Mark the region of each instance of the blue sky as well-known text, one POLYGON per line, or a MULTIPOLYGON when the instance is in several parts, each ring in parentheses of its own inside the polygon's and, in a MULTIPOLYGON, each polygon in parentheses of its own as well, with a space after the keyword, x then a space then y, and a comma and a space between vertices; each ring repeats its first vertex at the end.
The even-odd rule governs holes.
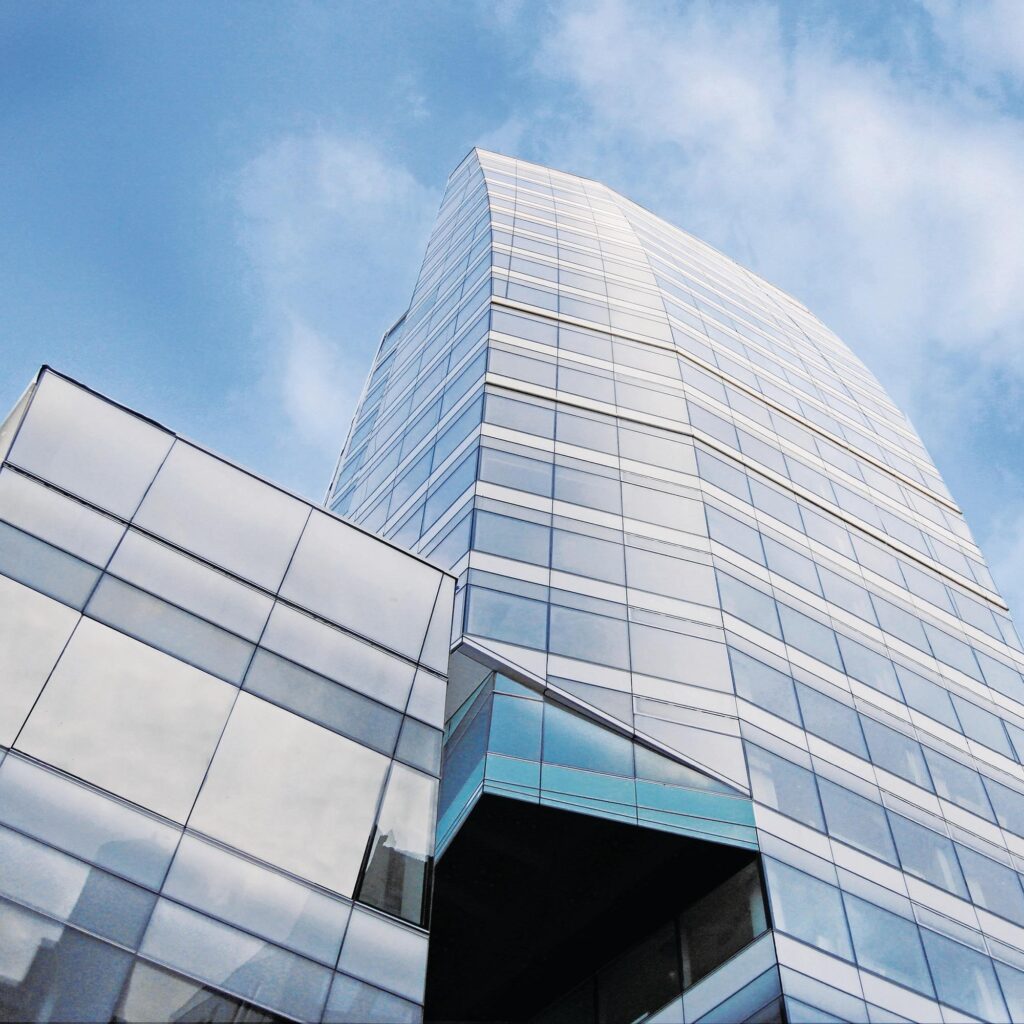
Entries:
POLYGON ((0 328, 4 353, 0 406, 10 407, 39 364, 45 361, 306 495, 321 497, 378 335, 405 306, 446 174, 476 144, 600 179, 726 252, 801 299, 858 352, 912 417, 977 535, 1011 604, 1024 607, 1024 7, 1016 0, 796 3, 438 3, 53 3, 0 4, 0 328))

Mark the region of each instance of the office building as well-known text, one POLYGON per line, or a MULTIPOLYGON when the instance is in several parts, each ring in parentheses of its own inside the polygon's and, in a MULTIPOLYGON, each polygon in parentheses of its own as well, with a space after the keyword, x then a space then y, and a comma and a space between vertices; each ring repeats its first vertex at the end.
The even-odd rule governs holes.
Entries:
POLYGON ((564 1021, 907 1020, 1024 1020, 1024 663, 1020 642, 968 527, 911 425, 856 356, 796 300, 601 184, 476 150, 451 175, 409 308, 381 342, 327 499, 336 512, 451 571, 458 579, 448 695, 426 1008, 428 1019, 564 1021))
POLYGON ((265 482, 45 368, 0 433, 0 1020, 117 1021, 420 1020, 426 964, 429 885, 454 580, 427 563, 265 482))

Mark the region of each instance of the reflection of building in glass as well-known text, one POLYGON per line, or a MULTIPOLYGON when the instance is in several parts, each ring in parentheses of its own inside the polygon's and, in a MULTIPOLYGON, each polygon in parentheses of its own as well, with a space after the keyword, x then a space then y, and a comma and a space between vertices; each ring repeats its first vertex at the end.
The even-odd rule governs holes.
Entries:
POLYGON ((454 580, 431 566, 250 475, 51 371, 44 371, 2 430, 0 482, 0 894, 0 1015, 4 1019, 182 1021, 299 1019, 364 1020, 372 1011, 397 1020, 419 1020, 426 962, 426 910, 454 580), (383 833, 401 840, 382 854, 374 837, 383 833))
POLYGON ((427 1004, 428 1017, 469 1016, 542 1020, 727 1019, 1024 1019, 1024 686, 1020 643, 968 528, 911 426, 853 354, 795 300, 598 183, 475 150, 452 174, 409 309, 383 339, 329 493, 331 508, 449 568, 457 576, 456 631, 464 640, 450 667, 427 1004), (764 915, 753 862, 760 863, 771 914, 764 915), (458 920, 473 920, 475 941, 459 941, 458 920))
POLYGON ((432 1020, 605 1024, 753 1021, 1024 1020, 1024 653, 968 528, 909 424, 851 352, 794 300, 599 184, 476 150, 452 174, 409 309, 383 339, 329 493, 330 515, 46 369, 0 431, 0 1017, 7 1019, 386 1022, 432 1020))

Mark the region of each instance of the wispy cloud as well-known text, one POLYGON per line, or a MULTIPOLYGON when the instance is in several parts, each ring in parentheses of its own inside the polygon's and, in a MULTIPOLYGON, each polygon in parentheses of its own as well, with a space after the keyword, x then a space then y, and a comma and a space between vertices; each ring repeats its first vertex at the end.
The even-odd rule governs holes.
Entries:
POLYGON ((262 398, 277 410, 320 467, 324 482, 342 441, 380 332, 401 313, 413 287, 416 270, 439 200, 439 192, 420 184, 408 170, 377 148, 348 137, 321 131, 305 135, 288 135, 273 142, 244 167, 236 181, 239 237, 252 269, 252 285, 260 312, 257 328, 257 358, 262 366, 262 398))
MULTIPOLYGON (((645 205, 733 255, 804 301, 844 338, 880 376, 936 448, 956 444, 971 420, 987 423, 985 401, 1004 400, 1003 442, 1013 434, 1013 409, 1007 397, 1024 379, 1024 131, 992 81, 1011 82, 1020 71, 1022 4, 954 5, 941 0, 894 12, 877 30, 886 44, 872 47, 870 30, 857 33, 821 8, 795 18, 792 9, 769 3, 630 4, 620 0, 557 7, 535 69, 569 89, 565 116, 517 114, 516 130, 532 143, 533 155, 606 180, 645 205), (933 390, 956 379, 955 391, 939 396, 933 390), (950 51, 958 32, 960 51, 950 51)), ((1019 492, 1024 476, 1018 445, 1000 444, 994 436, 973 439, 1019 492)), ((975 494, 972 519, 984 543, 997 525, 975 494)))

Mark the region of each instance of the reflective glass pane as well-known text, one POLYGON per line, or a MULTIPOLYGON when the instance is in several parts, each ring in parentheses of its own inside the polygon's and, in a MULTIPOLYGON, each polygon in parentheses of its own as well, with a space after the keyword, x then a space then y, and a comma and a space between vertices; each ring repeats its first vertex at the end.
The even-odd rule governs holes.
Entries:
POLYGON ((881 806, 826 779, 818 778, 818 785, 828 827, 829 834, 838 839, 894 865, 899 864, 884 810, 881 806))
POLYGON ((435 600, 440 579, 437 569, 325 513, 313 512, 293 557, 280 591, 281 596, 409 657, 418 658, 435 600))
POLYGON ((800 717, 792 680, 789 676, 745 654, 730 648, 729 653, 737 695, 766 710, 799 726, 800 717))
POLYGON ((0 745, 11 745, 79 618, 77 612, 5 577, 0 577, 0 701, 0 745))
POLYGON ((231 686, 98 623, 83 618, 31 714, 17 743, 20 750, 175 820, 184 822, 203 778, 236 691, 231 686))
POLYGON ((349 905, 231 853, 220 847, 186 834, 182 840, 162 891, 168 896, 332 966, 336 961, 350 910, 349 905))
POLYGON ((834 953, 846 959, 853 958, 842 901, 838 889, 820 880, 770 858, 765 858, 764 862, 774 922, 778 929, 814 946, 834 953))
POLYGON ((432 862, 437 796, 437 780, 396 763, 392 768, 371 845, 367 865, 356 896, 361 901, 416 924, 422 924, 426 916, 429 878, 432 862))
POLYGON ((906 818, 890 813, 889 819, 903 870, 924 879, 939 887, 966 899, 968 894, 953 845, 949 839, 906 818))
POLYGON ((0 994, 0 1017, 7 1021, 68 1022, 91 1022, 109 1020, 133 958, 131 954, 5 901, 0 900, 0 994))
POLYGON ((61 487, 125 518, 131 517, 174 440, 173 436, 146 421, 51 373, 43 376, 9 457, 10 461, 61 487))
POLYGON ((272 591, 278 588, 308 514, 307 505, 266 483, 180 440, 174 447, 149 490, 134 520, 136 524, 272 591))
POLYGON ((339 974, 334 979, 323 1018, 325 1024, 419 1024, 422 1014, 419 1006, 353 978, 339 974))
POLYGON ((354 910, 339 963, 339 969, 394 992, 406 998, 418 1001, 422 999, 426 968, 427 936, 357 907, 354 910))
POLYGON ((1014 921, 1019 924, 1024 924, 1024 898, 1019 877, 1012 869, 957 843, 956 851, 965 876, 972 900, 977 904, 999 915, 1014 921))
POLYGON ((933 991, 917 926, 912 922, 847 893, 844 899, 858 963, 866 969, 930 995, 933 991))
POLYGON ((745 747, 753 794, 755 799, 805 824, 823 831, 825 826, 814 776, 810 771, 759 747, 748 744, 745 747))
POLYGON ((805 727, 811 733, 861 758, 868 759, 868 754, 862 731, 858 714, 851 708, 802 683, 796 682, 799 701, 805 727))
POLYGON ((1003 1019, 1006 1012, 991 961, 982 954, 925 928, 921 932, 939 999, 944 1003, 972 1014, 984 1020, 1003 1019))
POLYGON ((388 765, 388 758, 243 692, 238 699, 189 822, 193 827, 283 868, 348 896, 352 894, 388 765), (316 843, 309 842, 310 830, 316 830, 316 843))

